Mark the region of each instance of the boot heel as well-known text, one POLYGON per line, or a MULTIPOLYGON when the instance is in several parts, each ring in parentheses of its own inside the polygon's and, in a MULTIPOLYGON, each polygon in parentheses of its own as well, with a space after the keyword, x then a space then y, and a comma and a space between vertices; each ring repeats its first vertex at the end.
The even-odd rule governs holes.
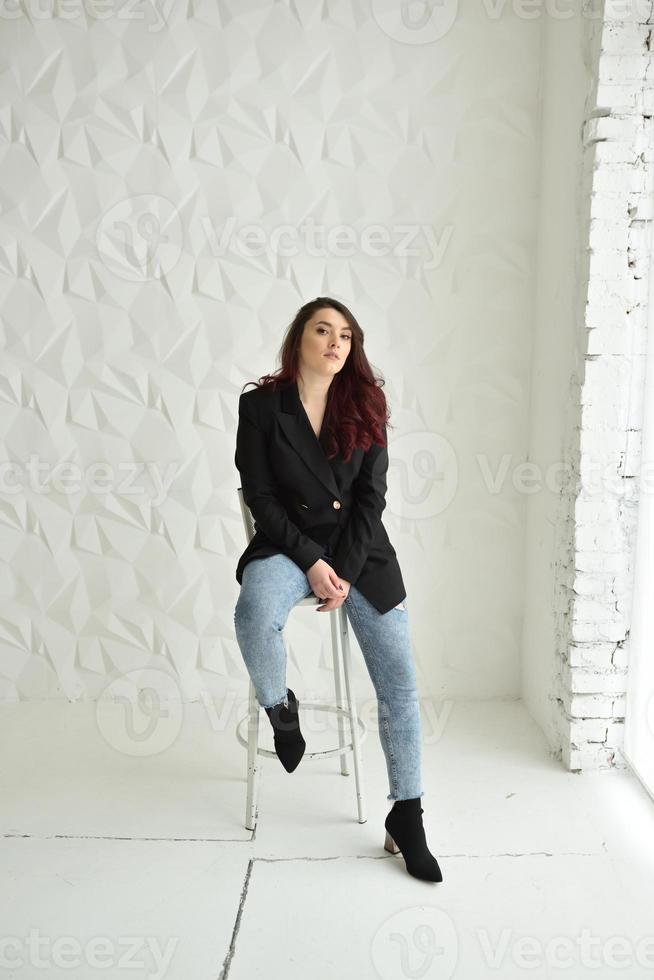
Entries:
POLYGON ((384 845, 384 849, 388 851, 393 854, 397 854, 401 851, 387 830, 386 833, 384 845))

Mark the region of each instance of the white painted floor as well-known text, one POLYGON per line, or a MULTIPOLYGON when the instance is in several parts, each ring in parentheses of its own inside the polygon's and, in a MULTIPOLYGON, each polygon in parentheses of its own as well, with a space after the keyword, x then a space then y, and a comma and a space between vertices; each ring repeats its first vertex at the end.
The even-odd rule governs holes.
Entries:
MULTIPOLYGON (((0 979, 12 980, 75 978, 198 980, 348 980, 420 978, 642 978, 654 976, 654 803, 627 769, 579 776, 567 773, 548 754, 541 735, 519 701, 454 704, 436 738, 425 720, 423 817, 429 843, 443 870, 443 883, 424 883, 407 875, 402 858, 383 851, 388 779, 375 727, 363 745, 368 820, 357 823, 353 776, 340 776, 338 759, 304 760, 292 775, 275 759, 264 759, 256 833, 245 831, 245 750, 234 737, 234 712, 210 723, 205 704, 187 705, 154 755, 146 746, 130 755, 105 719, 98 721, 96 703, 47 702, 6 704, 0 708, 1 847, 0 852, 0 979)), ((309 749, 335 743, 334 732, 316 732, 318 715, 306 713, 304 727, 309 749)), ((270 748, 269 723, 261 712, 262 736, 270 748)))

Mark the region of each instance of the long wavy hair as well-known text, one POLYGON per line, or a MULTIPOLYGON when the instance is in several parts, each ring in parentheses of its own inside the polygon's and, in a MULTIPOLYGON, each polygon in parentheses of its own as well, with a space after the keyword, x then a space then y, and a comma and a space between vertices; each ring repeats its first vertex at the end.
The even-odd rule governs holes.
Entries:
POLYGON ((299 365, 299 348, 306 323, 320 309, 331 308, 339 312, 346 319, 352 335, 350 351, 341 371, 334 375, 329 388, 324 420, 328 458, 332 459, 340 452, 345 462, 349 461, 355 448, 366 450, 374 443, 385 447, 384 426, 389 424, 390 415, 383 389, 385 382, 381 376, 374 373, 364 351, 364 332, 351 311, 341 302, 330 297, 317 297, 300 308, 287 329, 278 356, 282 366, 276 371, 262 376, 256 381, 247 382, 243 387, 253 383, 259 388, 270 388, 276 390, 297 380, 299 365))

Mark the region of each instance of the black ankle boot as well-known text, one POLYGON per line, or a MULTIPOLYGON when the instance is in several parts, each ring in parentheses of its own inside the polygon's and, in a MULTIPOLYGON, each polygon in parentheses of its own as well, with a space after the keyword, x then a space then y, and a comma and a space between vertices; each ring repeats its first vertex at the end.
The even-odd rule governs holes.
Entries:
POLYGON ((436 882, 442 882, 442 874, 436 858, 430 853, 426 841, 422 818, 421 798, 395 801, 385 820, 386 836, 384 848, 392 854, 402 853, 408 873, 420 879, 436 882))
POLYGON ((287 695, 285 701, 271 707, 265 708, 274 730, 274 747, 278 757, 287 771, 291 772, 296 769, 304 753, 306 745, 300 729, 298 710, 299 703, 292 690, 287 688, 287 695))

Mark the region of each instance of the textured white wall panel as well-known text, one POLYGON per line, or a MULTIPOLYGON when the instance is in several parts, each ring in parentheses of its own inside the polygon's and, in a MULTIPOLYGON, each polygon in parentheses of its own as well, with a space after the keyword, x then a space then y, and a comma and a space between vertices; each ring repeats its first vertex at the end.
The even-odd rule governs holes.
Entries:
MULTIPOLYGON (((233 460, 238 395, 244 382, 272 369, 284 329, 300 305, 317 295, 333 295, 349 304, 365 330, 368 357, 385 376, 393 421, 387 526, 400 558, 409 592, 422 696, 519 696, 526 493, 514 484, 515 468, 526 459, 538 167, 540 18, 526 19, 507 4, 494 19, 483 4, 461 4, 441 37, 397 40, 379 3, 241 2, 172 4, 131 10, 108 6, 103 19, 72 5, 69 18, 36 15, 30 4, 0 22, 0 175, 1 431, 3 460, 25 471, 31 453, 51 467, 72 463, 84 476, 78 493, 47 483, 47 494, 29 486, 0 493, 0 698, 96 698, 115 677, 137 668, 160 667, 174 677, 184 699, 247 693, 247 679, 233 633, 236 560, 244 547, 233 460), (138 495, 119 484, 127 464, 151 465, 167 490, 137 471, 138 495), (108 463, 113 476, 95 492, 86 482, 95 463, 108 463), (238 234, 251 224, 260 238, 256 255, 239 246, 238 234)), ((325 694, 330 690, 328 623, 293 612, 288 632, 291 674, 302 671, 301 690, 325 694)), ((356 686, 362 694, 372 687, 359 660, 356 686)))

